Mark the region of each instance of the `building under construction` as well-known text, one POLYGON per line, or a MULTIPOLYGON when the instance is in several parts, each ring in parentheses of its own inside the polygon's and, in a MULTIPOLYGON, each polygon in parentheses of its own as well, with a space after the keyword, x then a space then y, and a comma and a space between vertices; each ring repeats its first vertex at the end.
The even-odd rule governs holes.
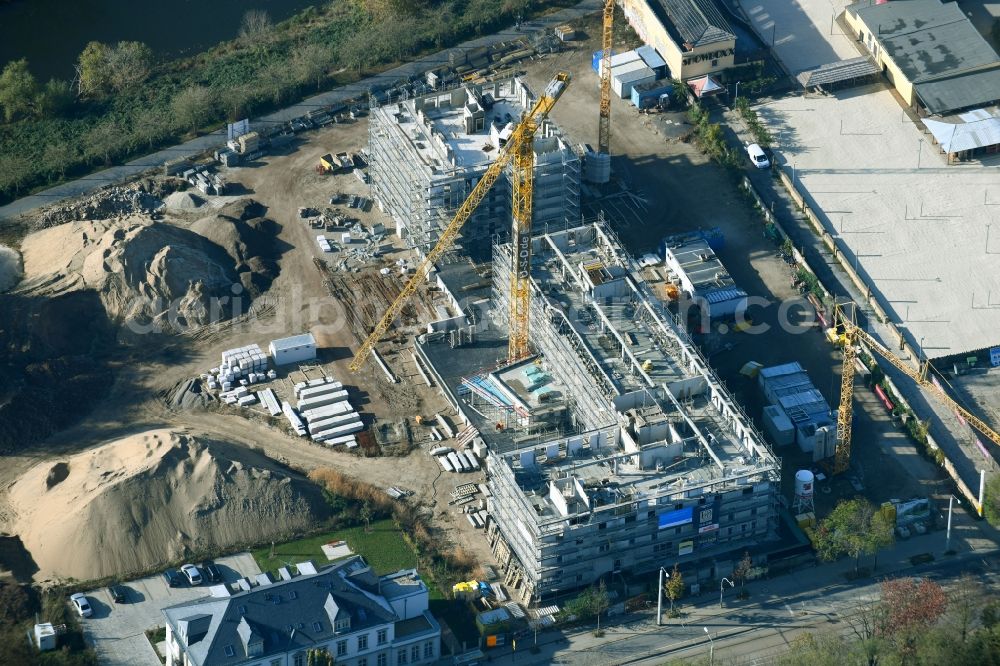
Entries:
MULTIPOLYGON (((534 98, 524 82, 514 77, 429 94, 371 109, 369 146, 371 185, 376 203, 395 220, 397 234, 411 246, 424 251, 437 241, 439 234, 488 168, 534 98)), ((552 123, 545 120, 534 138, 535 154, 533 216, 536 227, 553 224, 563 227, 580 219, 580 160, 552 123)), ((509 229, 511 216, 511 192, 509 175, 498 182, 462 230, 467 251, 476 239, 488 255, 491 235, 509 229)))
POLYGON ((675 320, 653 295, 635 263, 604 224, 596 223, 534 235, 532 242, 530 337, 533 355, 515 364, 496 363, 502 348, 490 340, 503 340, 509 315, 511 246, 497 242, 493 255, 492 332, 484 331, 468 342, 448 346, 425 336, 416 349, 469 425, 465 432, 480 432, 486 447, 490 491, 488 537, 510 587, 526 601, 584 586, 612 573, 633 575, 680 563, 696 581, 728 575, 746 548, 776 536, 780 463, 675 320))

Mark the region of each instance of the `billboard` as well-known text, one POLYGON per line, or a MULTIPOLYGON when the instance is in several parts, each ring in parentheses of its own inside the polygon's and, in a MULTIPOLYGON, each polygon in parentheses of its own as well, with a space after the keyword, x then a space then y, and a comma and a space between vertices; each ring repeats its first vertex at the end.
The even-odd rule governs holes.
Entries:
POLYGON ((664 529, 692 523, 693 509, 690 507, 672 511, 659 515, 658 520, 658 529, 664 529))
POLYGON ((678 546, 678 555, 684 555, 692 553, 694 548, 694 542, 690 540, 680 542, 678 546))
POLYGON ((992 367, 1000 367, 1000 347, 992 347, 990 350, 990 362, 992 367))

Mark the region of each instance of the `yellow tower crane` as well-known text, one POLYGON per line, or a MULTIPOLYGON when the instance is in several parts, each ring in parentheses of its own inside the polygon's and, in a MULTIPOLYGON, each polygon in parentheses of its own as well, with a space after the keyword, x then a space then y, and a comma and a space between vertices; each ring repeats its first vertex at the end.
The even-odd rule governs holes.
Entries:
POLYGON ((508 165, 513 161, 513 235, 511 265, 511 309, 509 355, 513 361, 526 355, 528 340, 528 306, 530 298, 530 252, 532 192, 534 156, 533 139, 538 127, 564 92, 570 81, 569 73, 561 72, 555 76, 529 111, 524 115, 493 163, 485 172, 443 232, 437 243, 421 262, 413 275, 355 354, 350 366, 351 372, 356 372, 362 367, 368 356, 423 280, 434 263, 451 247, 460 231, 508 165))
POLYGON ((613 41, 613 23, 615 4, 615 0, 605 0, 603 11, 602 38, 602 49, 599 113, 599 124, 598 147, 599 153, 610 154, 610 118, 611 96, 611 56, 613 41))
POLYGON ((847 470, 850 464, 851 444, 852 405, 856 351, 855 346, 858 342, 862 342, 870 350, 883 358, 941 403, 956 412, 972 427, 981 433, 995 444, 1000 445, 1000 435, 989 427, 985 422, 960 405, 943 390, 928 379, 929 361, 925 361, 918 371, 914 369, 871 336, 861 329, 846 316, 842 308, 838 305, 835 312, 836 328, 843 328, 844 353, 840 402, 838 417, 838 438, 831 472, 838 474, 847 470))

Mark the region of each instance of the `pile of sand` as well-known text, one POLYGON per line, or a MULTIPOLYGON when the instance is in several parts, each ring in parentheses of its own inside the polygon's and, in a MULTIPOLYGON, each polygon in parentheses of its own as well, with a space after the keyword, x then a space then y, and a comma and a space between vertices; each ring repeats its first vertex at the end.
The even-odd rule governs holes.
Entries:
POLYGON ((178 191, 167 196, 163 201, 168 211, 183 211, 196 209, 204 204, 204 200, 197 196, 189 192, 182 192, 178 191))
POLYGON ((167 224, 136 218, 122 220, 74 222, 29 234, 22 244, 25 278, 20 291, 36 296, 49 296, 79 289, 92 289, 98 292, 109 316, 113 318, 146 322, 166 318, 174 319, 181 325, 201 324, 228 316, 233 287, 239 281, 232 258, 219 246, 196 233, 167 224))
POLYGON ((227 546, 276 539, 311 527, 329 511, 318 486, 285 470, 261 454, 237 446, 213 442, 201 442, 185 434, 169 430, 157 430, 121 439, 73 456, 59 463, 41 463, 20 477, 10 489, 9 500, 17 516, 14 528, 39 568, 36 579, 72 577, 83 580, 152 568, 168 561, 227 546))
POLYGON ((21 258, 18 252, 4 245, 0 245, 0 293, 7 291, 18 283, 21 279, 23 272, 21 262, 21 258))
POLYGON ((277 236, 281 229, 279 224, 265 217, 266 208, 252 199, 244 199, 225 206, 215 215, 200 219, 191 226, 191 230, 202 235, 226 250, 233 260, 242 285, 247 292, 255 296, 267 290, 279 271, 277 260, 284 248, 277 236))

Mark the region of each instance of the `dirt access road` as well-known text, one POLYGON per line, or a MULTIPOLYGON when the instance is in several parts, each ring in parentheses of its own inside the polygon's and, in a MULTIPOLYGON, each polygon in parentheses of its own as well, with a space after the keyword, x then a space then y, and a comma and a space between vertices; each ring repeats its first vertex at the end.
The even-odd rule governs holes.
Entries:
MULTIPOLYGON (((115 352, 116 379, 108 395, 84 421, 28 452, 6 458, 0 474, 0 531, 14 521, 4 497, 10 484, 30 466, 112 440, 156 428, 184 428, 195 436, 232 442, 263 450, 270 457, 304 472, 328 466, 380 487, 396 485, 415 491, 414 500, 432 509, 445 537, 468 548, 484 561, 491 560, 487 546, 461 515, 446 509, 455 484, 482 479, 474 475, 444 475, 427 452, 430 437, 412 422, 417 414, 449 413, 437 390, 425 386, 414 369, 399 361, 407 355, 398 353, 388 359, 401 383, 391 386, 371 363, 355 376, 347 368, 358 340, 345 319, 345 307, 376 301, 372 294, 357 292, 353 304, 332 299, 313 260, 321 254, 314 239, 318 232, 298 217, 299 207, 327 208, 333 191, 367 195, 369 188, 353 175, 319 176, 314 169, 320 154, 343 151, 356 152, 367 143, 367 120, 353 123, 336 125, 305 135, 253 166, 231 170, 226 176, 237 190, 267 206, 267 216, 281 224, 280 239, 286 248, 279 259, 280 274, 255 308, 261 316, 180 334, 128 336, 128 342, 115 352), (179 384, 217 365, 222 350, 257 342, 264 349, 269 340, 310 331, 317 336, 324 373, 335 376, 349 387, 352 402, 367 422, 410 420, 416 449, 406 457, 364 458, 297 438, 259 418, 244 418, 233 408, 190 409, 170 408, 168 399, 179 384)), ((383 258, 362 270, 379 276, 378 270, 410 255, 399 247, 385 246, 383 258)), ((167 221, 182 227, 215 212, 209 205, 198 210, 169 215, 167 221)), ((375 206, 368 213, 344 208, 365 226, 391 223, 375 206)), ((281 372, 275 386, 280 396, 290 398, 290 386, 297 377, 281 372)), ((212 201, 211 206, 220 206, 232 197, 212 201)), ((347 273, 348 281, 361 274, 347 273)))

